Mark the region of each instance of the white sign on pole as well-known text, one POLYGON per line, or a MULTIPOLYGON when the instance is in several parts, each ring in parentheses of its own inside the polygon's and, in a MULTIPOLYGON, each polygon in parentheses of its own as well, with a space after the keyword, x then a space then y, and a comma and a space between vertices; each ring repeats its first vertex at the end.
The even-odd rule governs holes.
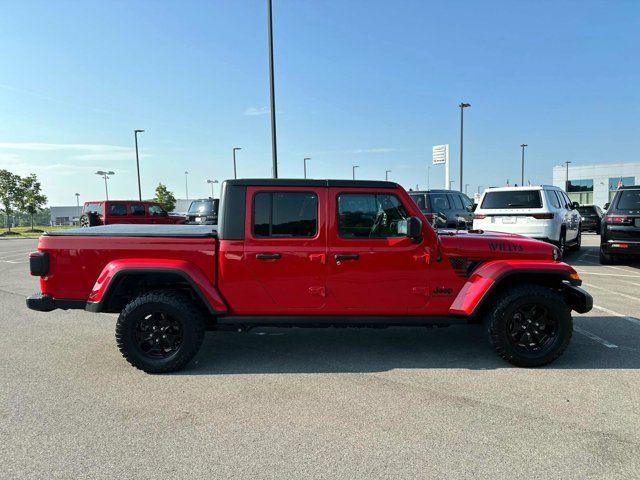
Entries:
POLYGON ((448 162, 449 152, 449 145, 438 145, 433 147, 433 165, 442 164, 448 162))
POLYGON ((433 165, 444 164, 445 166, 445 190, 450 188, 449 176, 450 178, 449 161, 449 144, 433 146, 433 165))

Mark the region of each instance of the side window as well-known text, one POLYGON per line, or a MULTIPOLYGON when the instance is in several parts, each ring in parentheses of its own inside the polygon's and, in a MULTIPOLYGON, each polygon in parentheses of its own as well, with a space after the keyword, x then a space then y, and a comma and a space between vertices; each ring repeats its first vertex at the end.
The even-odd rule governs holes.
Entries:
POLYGON ((418 207, 419 209, 423 211, 427 209, 426 204, 425 195, 421 194, 416 194, 418 195, 411 195, 411 197, 414 201, 418 207))
POLYGON ((449 201, 446 194, 440 193, 429 194, 431 205, 431 210, 434 212, 438 212, 448 210, 452 209, 451 208, 449 201))
POLYGON ((464 196, 460 196, 461 199, 464 207, 465 209, 469 207, 473 206, 473 202, 466 196, 462 195, 464 196))
POLYGON ((571 201, 565 192, 562 192, 562 194, 564 198, 564 204, 563 204, 566 209, 572 202, 571 201))
POLYGON ((108 214, 114 216, 125 216, 127 213, 126 209, 126 205, 122 204, 110 204, 108 210, 108 214))
POLYGON ((554 208, 560 208, 560 202, 556 194, 556 191, 550 190, 549 190, 545 193, 547 193, 547 197, 549 201, 554 208))
POLYGON ((149 208, 149 214, 152 216, 160 216, 165 214, 165 212, 160 206, 156 205, 150 205, 149 208))
POLYGON ((130 206, 131 214, 132 215, 137 216, 141 216, 145 215, 145 210, 144 205, 140 204, 133 204, 130 206))
POLYGON ((253 206, 253 234, 257 237, 313 237, 317 234, 318 214, 318 199, 316 194, 312 192, 261 192, 254 195, 253 206))
POLYGON ((460 195, 454 194, 453 194, 449 196, 453 199, 453 203, 456 209, 461 210, 463 209, 463 206, 460 195))
POLYGON ((338 205, 338 233, 341 238, 378 238, 401 237, 406 236, 405 221, 409 216, 404 207, 395 195, 387 194, 356 194, 347 193, 338 195, 337 201, 338 205))
POLYGON ((566 201, 563 194, 559 191, 555 191, 555 193, 557 197, 559 203, 559 207, 557 208, 564 208, 564 206, 566 203, 566 201))

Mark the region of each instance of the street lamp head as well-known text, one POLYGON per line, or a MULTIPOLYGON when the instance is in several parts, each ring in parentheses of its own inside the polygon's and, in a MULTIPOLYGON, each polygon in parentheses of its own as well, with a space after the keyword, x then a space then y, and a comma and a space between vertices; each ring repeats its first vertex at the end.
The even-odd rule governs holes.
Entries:
POLYGON ((105 173, 108 175, 113 175, 116 173, 112 171, 109 171, 105 173))
POLYGON ((242 150, 242 148, 240 147, 234 147, 233 149, 234 151, 238 150, 242 150))
POLYGON ((208 179, 205 181, 209 184, 214 184, 219 183, 218 180, 214 180, 208 179))
POLYGON ((136 129, 135 128, 134 133, 141 133, 145 131, 146 130, 140 129, 136 129))
POLYGON ((459 104, 460 109, 461 108, 466 108, 471 106, 471 104, 467 103, 463 103, 465 102, 459 104))
POLYGON ((75 196, 80 196, 80 194, 79 193, 75 193, 75 196))
POLYGON ((100 175, 105 175, 108 173, 104 171, 96 171, 95 174, 100 175))
POLYGON ((187 171, 185 171, 184 174, 186 175, 190 172, 187 171))
POLYGON ((519 146, 524 147, 522 148, 529 146, 526 144, 522 144, 519 146))

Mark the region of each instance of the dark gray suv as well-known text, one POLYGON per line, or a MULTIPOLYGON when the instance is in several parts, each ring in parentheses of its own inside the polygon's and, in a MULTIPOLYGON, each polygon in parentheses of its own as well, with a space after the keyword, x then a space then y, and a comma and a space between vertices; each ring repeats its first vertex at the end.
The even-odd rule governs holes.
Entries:
POLYGON ((446 228, 466 229, 471 228, 473 221, 473 202, 462 192, 450 190, 429 190, 427 191, 409 191, 410 195, 425 216, 435 227, 446 228))

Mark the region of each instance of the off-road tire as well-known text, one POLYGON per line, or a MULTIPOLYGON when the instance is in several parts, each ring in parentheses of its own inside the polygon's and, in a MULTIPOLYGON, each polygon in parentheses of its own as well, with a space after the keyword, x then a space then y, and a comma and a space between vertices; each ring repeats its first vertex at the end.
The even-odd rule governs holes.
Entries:
POLYGON ((557 243, 557 245, 559 253, 559 260, 564 260, 564 258, 567 252, 566 237, 566 232, 564 228, 563 228, 560 233, 559 239, 557 243))
POLYGON ((80 216, 79 223, 81 228, 86 228, 90 227, 97 226, 101 223, 100 222, 97 215, 93 212, 89 212, 80 216))
POLYGON ((202 310, 195 303, 182 293, 170 290, 159 290, 142 294, 124 307, 117 320, 115 334, 117 345, 124 358, 133 366, 148 373, 168 373, 178 370, 186 365, 196 354, 200 348, 204 338, 205 330, 205 316, 202 310), (152 358, 143 352, 136 338, 136 330, 141 321, 153 313, 168 315, 179 323, 182 335, 180 344, 175 351, 165 358, 152 358))
POLYGON ((546 287, 535 285, 520 285, 509 289, 500 294, 485 315, 484 319, 490 343, 501 358, 514 365, 521 367, 539 367, 550 363, 557 359, 565 350, 569 344, 573 331, 573 325, 570 308, 564 301, 560 294, 546 287), (547 347, 535 352, 525 352, 516 347, 509 338, 508 329, 508 322, 512 315, 521 307, 530 304, 538 304, 544 306, 555 319, 557 326, 556 334, 547 347))

